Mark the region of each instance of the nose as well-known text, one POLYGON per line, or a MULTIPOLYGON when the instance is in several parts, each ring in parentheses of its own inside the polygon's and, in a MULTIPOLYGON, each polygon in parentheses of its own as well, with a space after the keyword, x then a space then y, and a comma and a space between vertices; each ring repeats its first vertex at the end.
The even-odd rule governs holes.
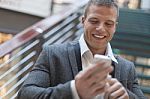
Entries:
POLYGON ((98 31, 103 31, 104 33, 105 29, 105 28, 103 24, 102 23, 100 24, 96 27, 97 32, 98 31))

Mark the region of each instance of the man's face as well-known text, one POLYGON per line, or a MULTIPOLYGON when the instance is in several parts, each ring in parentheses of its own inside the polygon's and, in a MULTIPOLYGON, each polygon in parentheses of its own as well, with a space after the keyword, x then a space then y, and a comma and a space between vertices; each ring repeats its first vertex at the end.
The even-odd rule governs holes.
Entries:
POLYGON ((92 5, 89 7, 89 11, 87 12, 87 16, 82 18, 82 22, 84 29, 84 37, 86 42, 88 46, 92 51, 95 50, 106 49, 107 44, 112 38, 114 34, 116 28, 117 12, 116 8, 115 7, 111 7, 101 6, 92 5))

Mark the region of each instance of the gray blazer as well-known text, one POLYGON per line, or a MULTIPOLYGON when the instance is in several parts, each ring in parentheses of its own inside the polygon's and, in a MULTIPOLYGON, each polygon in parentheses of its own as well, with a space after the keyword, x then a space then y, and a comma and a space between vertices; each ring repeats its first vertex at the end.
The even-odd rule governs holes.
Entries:
MULTIPOLYGON (((52 45, 44 46, 42 51, 34 67, 25 81, 18 94, 18 99, 73 99, 71 91, 70 83, 71 79, 72 81, 76 75, 79 71, 78 70, 78 66, 81 66, 81 61, 79 43, 77 42, 71 42, 69 43, 56 45, 52 45)), ((117 61, 118 59, 118 64, 114 64, 115 66, 114 77, 118 79, 126 89, 129 94, 130 98, 131 99, 145 99, 144 96, 139 87, 135 70, 133 63, 130 62, 118 56, 116 56, 117 61)))

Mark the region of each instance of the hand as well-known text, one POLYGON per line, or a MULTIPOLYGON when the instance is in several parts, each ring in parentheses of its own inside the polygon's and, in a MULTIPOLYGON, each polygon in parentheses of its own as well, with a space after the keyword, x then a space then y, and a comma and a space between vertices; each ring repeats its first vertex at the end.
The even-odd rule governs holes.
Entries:
POLYGON ((128 94, 126 90, 120 82, 115 78, 110 78, 109 80, 108 78, 108 82, 110 86, 111 87, 107 88, 107 90, 105 92, 104 99, 129 99, 129 98, 128 94))
POLYGON ((110 73, 113 69, 113 67, 111 66, 107 66, 109 65, 105 62, 103 61, 95 65, 87 67, 86 69, 80 72, 79 73, 75 78, 75 84, 78 94, 81 99, 91 99, 95 97, 97 95, 105 91, 105 87, 107 86, 106 82, 108 73, 110 73))

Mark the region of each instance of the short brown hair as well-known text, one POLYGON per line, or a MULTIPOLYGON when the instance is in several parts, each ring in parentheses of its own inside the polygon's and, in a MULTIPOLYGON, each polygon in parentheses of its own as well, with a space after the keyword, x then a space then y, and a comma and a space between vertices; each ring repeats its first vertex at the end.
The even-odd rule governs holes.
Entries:
POLYGON ((119 8, 116 0, 89 0, 89 1, 85 7, 84 14, 84 15, 86 18, 89 8, 91 5, 102 6, 115 7, 117 11, 117 16, 119 16, 119 8))

